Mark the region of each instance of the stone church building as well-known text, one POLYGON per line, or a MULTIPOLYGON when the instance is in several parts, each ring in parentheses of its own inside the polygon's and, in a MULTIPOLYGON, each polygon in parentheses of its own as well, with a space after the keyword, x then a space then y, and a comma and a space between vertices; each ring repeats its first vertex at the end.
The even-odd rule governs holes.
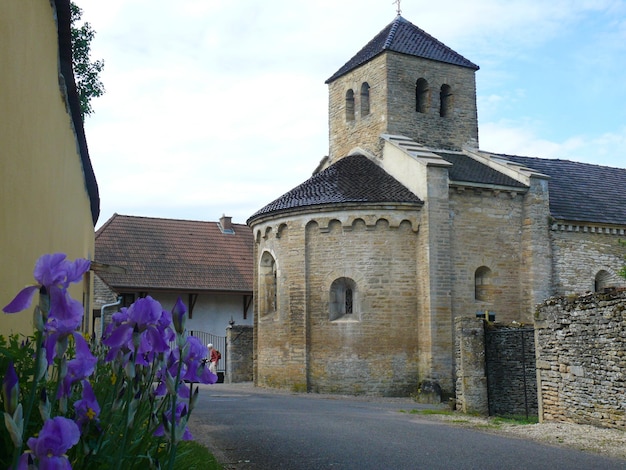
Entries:
POLYGON ((401 395, 413 394, 423 381, 436 382, 445 393, 454 393, 454 318, 487 314, 499 322, 532 323, 536 304, 552 295, 596 291, 626 285, 617 274, 624 263, 625 249, 619 242, 626 230, 626 170, 570 161, 495 154, 479 150, 475 74, 480 68, 399 15, 328 80, 330 153, 322 160, 311 178, 253 214, 247 222, 254 234, 255 360, 254 378, 256 385, 326 393, 401 395))

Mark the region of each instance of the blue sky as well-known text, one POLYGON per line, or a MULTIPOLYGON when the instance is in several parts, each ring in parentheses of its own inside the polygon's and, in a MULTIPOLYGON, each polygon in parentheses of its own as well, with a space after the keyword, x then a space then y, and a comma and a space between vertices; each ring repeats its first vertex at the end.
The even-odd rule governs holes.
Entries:
MULTIPOLYGON (((101 194, 100 226, 114 214, 216 221, 222 214, 231 215, 235 223, 242 223, 257 210, 310 177, 322 157, 328 153, 327 86, 324 82, 395 17, 397 8, 390 0, 239 0, 107 0, 75 0, 97 33, 92 45, 92 57, 106 61, 102 77, 107 93, 93 102, 95 114, 86 120, 87 139, 101 194)), ((622 168, 626 166, 626 0, 450 0, 440 3, 402 0, 402 16, 481 67, 476 73, 480 147, 484 150, 537 157, 567 159, 622 168)))

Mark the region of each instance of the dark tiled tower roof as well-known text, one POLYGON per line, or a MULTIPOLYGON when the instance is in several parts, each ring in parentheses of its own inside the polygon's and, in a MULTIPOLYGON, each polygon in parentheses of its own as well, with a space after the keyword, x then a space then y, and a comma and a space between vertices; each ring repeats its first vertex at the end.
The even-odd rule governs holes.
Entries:
POLYGON ((560 220, 622 225, 626 225, 626 169, 609 167, 558 159, 550 159, 505 155, 497 155, 508 160, 540 172, 549 176, 550 210, 552 216, 560 220))
POLYGON ((95 262, 126 268, 126 274, 110 272, 98 273, 107 284, 117 291, 130 290, 142 291, 163 290, 193 292, 251 293, 253 289, 253 240, 250 228, 242 224, 232 224, 232 233, 222 230, 217 222, 196 221, 115 215, 96 232, 95 247, 95 262))
POLYGON ((248 223, 264 215, 283 212, 301 208, 333 204, 345 204, 354 203, 363 205, 381 203, 398 203, 422 205, 422 201, 403 185, 368 158, 361 155, 351 155, 343 158, 259 210, 248 219, 248 223))
POLYGON ((391 51, 469 68, 477 71, 479 67, 404 18, 399 15, 351 59, 325 82, 329 83, 359 66, 369 61, 384 51, 391 51))

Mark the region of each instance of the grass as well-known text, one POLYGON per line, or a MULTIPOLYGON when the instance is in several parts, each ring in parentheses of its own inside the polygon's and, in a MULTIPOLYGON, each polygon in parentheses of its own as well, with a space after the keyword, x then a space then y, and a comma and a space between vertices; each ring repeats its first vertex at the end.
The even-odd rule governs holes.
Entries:
MULTIPOLYGON (((527 417, 524 415, 512 415, 508 416, 503 416, 483 417, 487 422, 480 424, 475 424, 475 427, 487 429, 496 429, 501 427, 504 425, 521 425, 534 424, 538 423, 538 417, 534 416, 527 417)), ((404 413, 424 415, 455 416, 459 418, 449 422, 469 424, 469 419, 463 419, 463 417, 481 417, 481 415, 469 413, 466 414, 446 409, 413 409, 409 410, 399 410, 399 412, 404 413)))
POLYGON ((406 410, 399 410, 400 412, 405 413, 413 414, 430 415, 453 415, 454 413, 453 411, 445 409, 412 409, 407 412, 406 410))
POLYGON ((174 468, 177 470, 223 470, 223 467, 208 450, 206 447, 194 441, 183 441, 178 444, 177 453, 174 468))
POLYGON ((527 424, 538 424, 538 417, 534 416, 529 416, 527 417, 523 415, 512 415, 508 416, 497 416, 490 419, 496 424, 526 425, 527 424))

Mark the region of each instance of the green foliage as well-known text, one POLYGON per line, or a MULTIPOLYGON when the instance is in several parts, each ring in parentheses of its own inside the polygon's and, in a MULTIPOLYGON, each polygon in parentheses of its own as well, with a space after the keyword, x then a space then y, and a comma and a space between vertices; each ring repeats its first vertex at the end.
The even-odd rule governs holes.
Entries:
MULTIPOLYGON (((39 300, 33 311, 33 337, 0 337, 0 457, 0 468, 145 469, 175 468, 179 443, 192 438, 186 425, 198 397, 198 383, 214 383, 217 377, 206 368, 207 348, 196 338, 185 334, 186 309, 180 297, 170 313, 149 296, 138 300, 126 310, 117 313, 102 339, 87 338, 79 329, 84 320, 82 304, 68 295, 67 286, 81 281, 90 264, 87 259, 67 260, 64 253, 45 254, 36 261, 34 276, 37 284, 25 287, 2 310, 9 314, 24 312, 30 307, 37 292, 39 300)), ((199 453, 197 448, 182 455, 188 458, 199 453)))
POLYGON ((194 441, 183 441, 179 443, 176 461, 174 466, 174 470, 223 470, 223 467, 208 450, 207 448, 194 441))
MULTIPOLYGON (((9 361, 12 359, 17 370, 20 370, 23 375, 32 379, 34 375, 34 337, 25 338, 17 335, 12 335, 7 338, 0 336, 0 373, 3 377, 9 365, 9 361)), ((9 468, 11 464, 11 457, 13 453, 14 446, 6 427, 4 419, 0 419, 0 468, 9 468)), ((30 389, 26 382, 20 382, 19 401, 25 403, 29 395, 30 389)), ((27 432, 31 430, 33 431, 41 427, 41 419, 34 423, 32 423, 27 432)), ((3 397, 0 393, 0 410, 4 410, 5 406, 3 397)))
POLYGON ((93 113, 93 109, 91 105, 91 100, 104 94, 105 90, 103 83, 100 81, 99 76, 104 67, 104 60, 99 60, 91 61, 90 57, 91 47, 91 42, 95 36, 95 32, 87 21, 79 25, 83 13, 82 9, 73 2, 71 2, 71 24, 72 56, 73 68, 80 102, 82 118, 93 113))

